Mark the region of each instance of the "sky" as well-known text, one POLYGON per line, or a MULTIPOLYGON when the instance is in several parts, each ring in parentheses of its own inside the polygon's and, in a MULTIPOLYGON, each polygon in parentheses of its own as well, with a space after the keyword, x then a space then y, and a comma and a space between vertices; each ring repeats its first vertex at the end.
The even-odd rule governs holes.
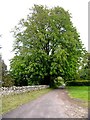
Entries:
POLYGON ((14 28, 19 22, 22 18, 26 18, 26 17, 30 11, 29 12, 29 8, 32 8, 34 4, 41 5, 45 5, 49 7, 53 7, 58 6, 62 7, 66 10, 69 10, 69 14, 70 12, 72 16, 72 21, 74 26, 76 27, 78 32, 80 33, 80 37, 87 51, 88 49, 88 2, 90 1, 86 0, 0 0, 0 36, 1 34, 0 41, 0 46, 2 46, 2 49, 0 49, 0 53, 2 56, 3 61, 4 59, 6 66, 7 64, 8 71, 10 67, 10 59, 13 58, 14 54, 12 51, 13 47, 13 44, 15 39, 10 31, 12 31, 14 28))

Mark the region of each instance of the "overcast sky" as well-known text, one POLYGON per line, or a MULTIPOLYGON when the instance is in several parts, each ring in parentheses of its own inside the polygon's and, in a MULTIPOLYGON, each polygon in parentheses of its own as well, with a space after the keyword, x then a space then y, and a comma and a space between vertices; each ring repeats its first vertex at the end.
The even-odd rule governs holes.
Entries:
POLYGON ((31 7, 35 4, 41 5, 45 5, 49 7, 59 6, 64 8, 65 10, 69 10, 69 11, 72 15, 72 21, 74 25, 77 29, 80 34, 81 39, 83 44, 87 51, 88 49, 88 0, 0 0, 0 34, 3 36, 0 39, 0 45, 2 46, 2 50, 1 48, 0 52, 2 55, 2 57, 4 60, 9 70, 9 58, 10 60, 13 56, 13 53, 11 52, 13 48, 12 49, 14 39, 12 34, 10 32, 18 23, 22 18, 26 18, 26 17, 29 12, 29 8, 33 8, 31 7))

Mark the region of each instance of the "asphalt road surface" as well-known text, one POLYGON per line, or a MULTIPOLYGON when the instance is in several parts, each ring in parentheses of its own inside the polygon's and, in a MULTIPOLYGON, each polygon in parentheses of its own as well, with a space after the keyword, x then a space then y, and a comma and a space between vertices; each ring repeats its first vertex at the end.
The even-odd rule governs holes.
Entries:
POLYGON ((78 105, 78 104, 68 97, 67 92, 66 90, 58 89, 54 90, 53 90, 46 94, 40 97, 35 100, 20 106, 20 107, 17 108, 7 113, 2 116, 4 118, 87 118, 88 114, 88 109, 86 108, 84 108, 78 105))

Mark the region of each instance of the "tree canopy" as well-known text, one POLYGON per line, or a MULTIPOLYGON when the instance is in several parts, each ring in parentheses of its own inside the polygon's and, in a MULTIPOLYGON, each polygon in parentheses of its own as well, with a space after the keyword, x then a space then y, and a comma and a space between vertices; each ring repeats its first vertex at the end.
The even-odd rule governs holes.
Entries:
POLYGON ((58 6, 50 9, 41 5, 34 5, 34 7, 30 10, 30 14, 27 15, 27 19, 22 19, 19 23, 15 28, 13 32, 14 32, 15 41, 14 44, 15 57, 11 60, 11 69, 10 69, 12 76, 15 80, 15 84, 18 85, 22 85, 43 84, 48 84, 52 86, 54 83, 54 79, 60 76, 64 79, 64 83, 66 81, 74 80, 76 78, 76 74, 78 69, 80 65, 81 59, 83 55, 85 50, 84 50, 82 42, 81 42, 79 34, 73 24, 71 20, 71 15, 69 12, 58 6))

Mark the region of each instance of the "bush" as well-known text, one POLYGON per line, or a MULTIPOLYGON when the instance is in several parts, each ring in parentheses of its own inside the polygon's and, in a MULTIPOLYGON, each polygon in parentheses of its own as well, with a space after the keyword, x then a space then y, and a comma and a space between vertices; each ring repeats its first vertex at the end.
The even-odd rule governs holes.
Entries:
POLYGON ((7 76, 6 74, 3 78, 3 81, 2 86, 5 87, 10 87, 14 85, 14 81, 8 73, 7 76))
POLYGON ((64 82, 63 78, 59 76, 60 77, 55 78, 54 81, 54 86, 52 87, 57 88, 58 88, 58 87, 63 85, 64 83, 64 82))
POLYGON ((90 86, 90 81, 86 80, 77 80, 75 81, 68 81, 66 84, 66 86, 90 86))

